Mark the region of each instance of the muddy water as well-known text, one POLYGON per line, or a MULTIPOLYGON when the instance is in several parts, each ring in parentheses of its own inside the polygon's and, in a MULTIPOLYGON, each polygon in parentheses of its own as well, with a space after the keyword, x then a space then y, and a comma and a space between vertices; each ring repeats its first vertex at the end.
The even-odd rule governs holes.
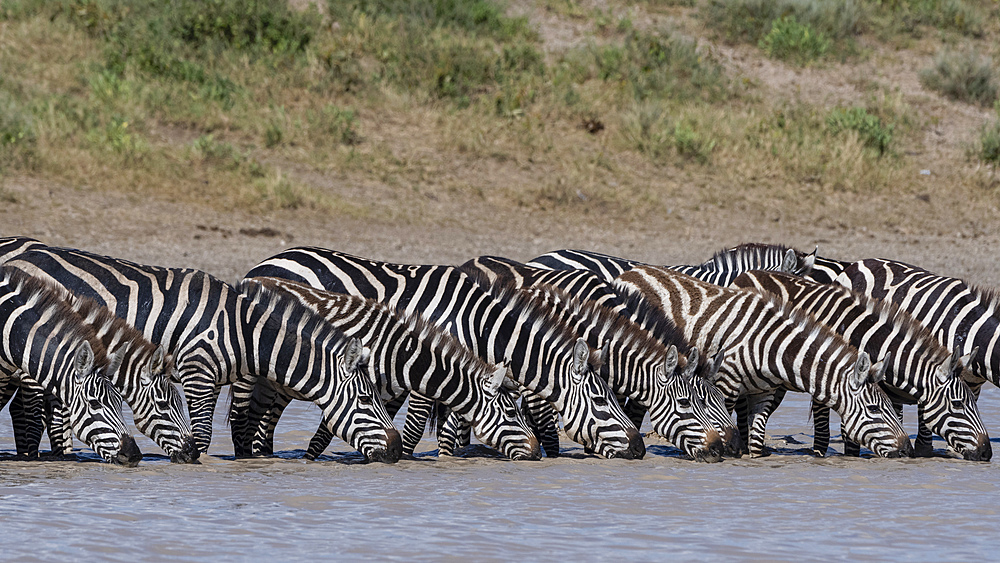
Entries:
MULTIPOLYGON (((584 455, 580 448, 565 443, 563 459, 517 463, 489 457, 483 448, 471 447, 466 458, 439 459, 429 453, 392 465, 366 465, 342 443, 335 443, 322 462, 299 460, 318 419, 318 410, 300 402, 289 408, 278 429, 276 444, 282 459, 233 460, 223 419, 218 417, 212 454, 199 466, 171 465, 148 439, 138 440, 147 456, 137 469, 120 469, 98 462, 84 449, 79 462, 0 462, 0 526, 3 559, 202 560, 240 560, 265 556, 282 558, 355 557, 446 559, 574 558, 587 559, 703 559, 714 556, 775 560, 826 559, 964 560, 992 555, 1000 508, 1000 463, 971 463, 945 457, 916 460, 813 458, 802 451, 811 439, 805 397, 790 395, 768 426, 777 452, 769 458, 733 460, 707 466, 682 459, 675 448, 650 441, 648 457, 640 461, 603 460, 584 455)), ((1000 390, 987 389, 980 404, 987 424, 1000 437, 1000 390)), ((14 450, 6 414, 0 428, 0 452, 14 450)), ((906 414, 909 429, 915 415, 911 407, 906 414)), ((434 444, 426 439, 420 449, 432 451, 434 444)))

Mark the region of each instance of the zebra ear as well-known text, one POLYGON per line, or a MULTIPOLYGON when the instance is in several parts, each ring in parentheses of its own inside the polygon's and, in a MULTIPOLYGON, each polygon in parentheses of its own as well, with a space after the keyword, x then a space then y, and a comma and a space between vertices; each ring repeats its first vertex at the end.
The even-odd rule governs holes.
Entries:
POLYGON ((818 244, 812 252, 804 257, 802 261, 801 270, 798 274, 803 275, 807 274, 813 269, 818 251, 818 244))
MULTIPOLYGON (((971 363, 973 359, 977 356, 979 347, 977 346, 968 354, 957 358, 957 362, 961 367, 958 371, 966 369, 971 363)), ((956 353, 957 356, 957 350, 956 353)), ((954 362, 953 365, 954 368, 954 362)))
POLYGON ((165 372, 166 356, 165 351, 162 345, 156 347, 156 349, 153 354, 150 364, 150 368, 151 374, 159 374, 165 372))
POLYGON ((700 356, 697 347, 692 347, 687 356, 687 363, 683 371, 682 376, 689 379, 694 373, 698 364, 700 356))
POLYGON ((575 342, 573 357, 573 372, 577 381, 579 381, 588 368, 588 362, 590 355, 590 349, 585 339, 581 337, 575 342))
POLYGON ((78 347, 74 359, 74 368, 75 376, 78 382, 83 380, 85 376, 93 371, 94 357, 93 351, 88 341, 84 340, 78 347))
POLYGON ((867 380, 871 365, 870 358, 866 352, 861 352, 859 355, 854 368, 851 380, 852 387, 855 389, 860 389, 867 380))
POLYGON ((492 398, 496 396, 504 382, 506 377, 507 369, 502 366, 496 369, 484 382, 484 392, 487 397, 492 398))
POLYGON ((788 248, 785 254, 779 271, 791 274, 795 273, 797 269, 798 259, 795 250, 791 248, 788 248))
POLYGON ((676 346, 670 345, 667 351, 662 373, 659 374, 659 378, 662 383, 667 384, 668 378, 674 374, 677 368, 679 361, 679 355, 676 346))
POLYGON ((117 373, 120 369, 123 363, 124 359, 124 352, 120 349, 119 349, 109 357, 109 363, 105 374, 109 377, 113 374, 117 373))
POLYGON ((359 338, 351 338, 344 354, 343 359, 347 372, 353 372, 362 364, 364 353, 364 348, 359 338))
POLYGON ((721 366, 725 360, 725 349, 720 349, 709 361, 703 374, 702 374, 704 378, 710 381, 714 380, 721 366))
POLYGON ((871 381, 874 385, 883 382, 885 379, 885 374, 891 362, 891 356, 887 352, 886 356, 874 364, 873 368, 875 372, 872 376, 871 381))

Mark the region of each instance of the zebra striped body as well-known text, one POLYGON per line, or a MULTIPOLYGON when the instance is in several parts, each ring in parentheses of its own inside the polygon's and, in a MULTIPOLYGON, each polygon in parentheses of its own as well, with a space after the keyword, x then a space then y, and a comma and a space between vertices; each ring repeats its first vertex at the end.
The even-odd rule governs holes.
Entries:
POLYGON ((401 265, 372 261, 325 249, 303 247, 288 250, 264 261, 249 272, 246 277, 276 277, 296 281, 326 290, 371 298, 401 310, 405 314, 419 314, 434 324, 446 329, 489 364, 507 362, 513 379, 526 388, 552 402, 563 417, 565 430, 570 437, 606 457, 640 457, 645 449, 639 433, 618 406, 607 385, 591 368, 591 353, 585 342, 579 343, 570 329, 544 307, 540 307, 527 296, 513 294, 503 301, 490 295, 457 268, 446 266, 401 265))
POLYGON ((840 274, 853 263, 849 261, 840 261, 816 256, 812 267, 808 272, 799 275, 818 283, 829 284, 834 283, 840 274))
MULTIPOLYGON (((837 279, 837 283, 870 297, 894 302, 929 330, 941 344, 959 355, 973 354, 969 367, 962 375, 977 398, 983 384, 987 381, 1000 386, 1000 298, 995 290, 976 287, 956 278, 938 275, 918 267, 894 261, 879 259, 867 259, 848 265, 837 279)), ((930 453, 929 439, 923 439, 919 442, 922 447, 921 455, 930 453)), ((919 433, 929 436, 926 428, 922 426, 919 433)))
POLYGON ((62 301, 64 293, 8 267, 3 267, 0 282, 0 320, 3 324, 3 337, 0 349, 0 380, 6 381, 20 370, 22 378, 52 395, 68 408, 70 423, 75 433, 105 461, 134 467, 142 457, 133 439, 127 432, 121 411, 122 397, 101 372, 117 370, 122 356, 116 355, 109 359, 100 340, 91 328, 62 301))
POLYGON ((717 252, 711 259, 700 265, 691 265, 669 266, 671 270, 677 271, 715 285, 728 286, 741 273, 754 270, 776 271, 799 275, 803 275, 811 270, 816 257, 814 252, 807 255, 785 246, 754 243, 748 243, 717 252))
MULTIPOLYGON (((521 416, 512 398, 500 390, 507 368, 489 366, 447 333, 416 316, 401 316, 387 306, 369 299, 316 289, 299 283, 270 278, 254 278, 246 281, 259 283, 268 289, 287 292, 314 310, 346 335, 359 338, 372 352, 372 364, 379 376, 379 391, 384 402, 404 396, 411 390, 438 401, 472 424, 480 440, 512 459, 540 459, 538 441, 521 416)), ((412 454, 416 441, 404 435, 403 454, 412 454)), ((272 433, 280 412, 269 416, 269 429, 272 433)), ((258 438, 270 443, 272 436, 262 436, 258 428, 258 438)), ((321 451, 308 451, 307 457, 315 458, 321 451)))
POLYGON ((820 403, 831 407, 841 415, 846 435, 865 445, 882 457, 896 457, 913 453, 908 437, 896 419, 888 397, 871 379, 871 364, 866 354, 860 354, 842 338, 805 315, 754 291, 724 288, 663 268, 638 266, 616 278, 614 285, 617 290, 637 292, 667 313, 696 347, 706 350, 726 350, 726 358, 719 370, 720 378, 716 381, 731 406, 742 392, 747 394, 753 418, 749 441, 750 455, 763 455, 767 409, 777 390, 791 389, 807 392, 820 403))
MULTIPOLYGON (((193 434, 199 452, 205 452, 211 440, 213 411, 222 385, 241 381, 248 387, 254 378, 267 378, 289 387, 321 406, 327 424, 368 458, 394 462, 399 456, 399 437, 379 400, 371 402, 372 382, 344 372, 343 359, 348 340, 307 308, 288 298, 262 290, 246 297, 224 282, 198 270, 147 266, 71 249, 47 248, 32 250, 17 256, 7 264, 101 303, 172 355, 188 404, 193 434)), ((231 420, 234 438, 246 436, 245 405, 235 405, 231 420)), ((250 445, 234 440, 237 455, 245 455, 250 445)))
MULTIPOLYGON (((742 274, 733 283, 734 287, 753 288, 767 292, 811 314, 819 321, 845 337, 852 345, 876 358, 883 358, 887 363, 886 380, 883 386, 895 405, 918 403, 922 421, 944 438, 950 446, 970 460, 990 459, 992 453, 989 438, 980 418, 972 393, 960 377, 963 367, 962 362, 939 343, 927 329, 917 323, 909 314, 890 303, 868 298, 840 286, 823 284, 779 273, 754 271, 742 274)), ((817 428, 815 452, 824 456, 829 438, 829 430, 817 428)), ((827 411, 814 418, 821 422, 830 418, 827 411)), ((816 405, 813 413, 828 407, 816 405)))
POLYGON ((595 273, 603 280, 609 283, 623 273, 643 263, 590 251, 565 249, 550 252, 535 258, 524 265, 531 267, 550 270, 585 270, 595 273))
POLYGON ((670 371, 657 375, 663 368, 662 360, 672 346, 674 358, 679 353, 687 355, 691 348, 671 320, 662 315, 651 315, 653 309, 643 304, 630 309, 611 287, 592 273, 580 270, 552 271, 529 267, 506 259, 486 256, 471 260, 462 266, 463 270, 483 276, 491 283, 502 280, 518 288, 537 292, 558 311, 591 346, 597 348, 610 343, 610 356, 604 359, 606 366, 602 372, 620 399, 627 397, 641 407, 639 419, 649 409, 655 431, 696 459, 715 460, 715 447, 708 447, 714 441, 709 435, 720 434, 726 447, 738 452, 739 436, 727 413, 719 418, 711 417, 701 396, 717 396, 722 409, 716 409, 713 414, 725 409, 720 393, 711 386, 695 386, 693 374, 696 364, 687 366, 686 377, 673 378, 670 371), (663 393, 668 382, 673 396, 663 393), (645 321, 639 325, 631 319, 645 321))

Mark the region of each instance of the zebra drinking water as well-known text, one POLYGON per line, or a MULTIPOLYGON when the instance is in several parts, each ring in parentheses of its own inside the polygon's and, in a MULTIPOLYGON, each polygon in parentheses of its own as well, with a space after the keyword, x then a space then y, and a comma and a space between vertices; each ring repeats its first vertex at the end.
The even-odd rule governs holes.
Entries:
MULTIPOLYGON (((327 426, 371 460, 395 462, 401 453, 401 440, 380 400, 372 400, 373 382, 354 373, 364 367, 360 353, 345 337, 295 299, 261 289, 244 295, 225 283, 199 270, 148 266, 77 250, 45 247, 14 256, 7 264, 103 304, 153 342, 162 346, 174 357, 178 375, 186 397, 194 436, 199 452, 206 452, 212 436, 212 417, 221 386, 237 382, 251 388, 254 378, 266 378, 287 386, 321 406, 327 426)), ((236 455, 248 455, 250 446, 236 439, 247 436, 245 405, 235 405, 231 421, 236 455)))
MULTIPOLYGON (((943 437, 953 449, 969 460, 989 460, 992 453, 989 438, 980 418, 972 393, 961 379, 961 372, 972 356, 960 358, 939 343, 928 330, 919 324, 907 313, 891 303, 869 298, 840 286, 822 284, 794 276, 773 272, 751 271, 741 275, 733 281, 733 287, 752 288, 769 293, 813 315, 818 321, 835 330, 860 350, 887 360, 887 373, 884 387, 897 410, 904 404, 918 404, 921 422, 943 437)), ((813 409, 816 432, 814 451, 817 455, 824 456, 829 440, 829 407, 813 403, 813 409)), ((844 452, 857 455, 857 444, 846 443, 844 452)))
POLYGON ((553 403, 564 419, 565 430, 571 438, 606 457, 641 458, 645 450, 640 434, 618 405, 606 383, 593 370, 595 353, 550 311, 535 304, 529 296, 512 295, 506 300, 497 300, 458 269, 450 266, 404 265, 373 261, 322 248, 300 247, 285 251, 262 262, 248 273, 246 277, 280 277, 330 291, 372 298, 410 314, 419 314, 436 325, 446 329, 483 359, 494 364, 508 362, 512 379, 532 392, 553 403))
MULTIPOLYGON (((538 442, 509 395, 501 388, 508 369, 489 366, 451 336, 417 316, 402 314, 374 300, 316 289, 303 284, 275 278, 248 278, 241 285, 255 283, 272 290, 288 292, 347 335, 359 338, 372 352, 372 363, 379 375, 379 386, 382 399, 391 402, 406 395, 410 390, 439 401, 471 424, 480 440, 512 459, 540 459, 538 442)), ((288 399, 278 390, 279 397, 262 418, 255 444, 261 442, 265 451, 272 440, 274 427, 288 399)), ((311 442, 306 457, 314 460, 329 444, 331 435, 322 427, 311 442)), ((403 433, 403 454, 411 454, 421 436, 403 433)))
POLYGON ((106 461, 127 466, 137 466, 142 456, 134 440, 127 432, 121 411, 122 397, 103 374, 108 371, 116 371, 121 361, 120 354, 108 358, 103 345, 92 328, 66 305, 59 290, 9 267, 0 270, 0 317, 4 327, 2 345, 0 349, 0 380, 6 381, 20 370, 22 378, 53 396, 69 408, 69 422, 77 436, 106 461))

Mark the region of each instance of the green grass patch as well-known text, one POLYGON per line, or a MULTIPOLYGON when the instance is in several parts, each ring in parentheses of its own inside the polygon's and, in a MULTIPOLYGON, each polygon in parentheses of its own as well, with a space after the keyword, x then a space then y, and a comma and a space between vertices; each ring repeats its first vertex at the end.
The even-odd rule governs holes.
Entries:
POLYGON ((972 51, 953 51, 943 50, 936 57, 933 66, 921 72, 920 79, 924 86, 957 100, 989 106, 997 100, 998 94, 997 78, 991 60, 972 51))
POLYGON ((826 123, 831 132, 836 135, 846 131, 855 131, 866 146, 872 149, 881 157, 890 151, 893 139, 894 125, 885 123, 877 116, 869 113, 867 109, 859 107, 851 107, 849 108, 836 108, 827 115, 826 123))
POLYGON ((809 25, 800 23, 793 17, 782 17, 772 23, 771 31, 760 40, 760 48, 771 57, 783 60, 788 60, 803 64, 821 58, 830 50, 831 42, 822 32, 818 32, 809 25))

